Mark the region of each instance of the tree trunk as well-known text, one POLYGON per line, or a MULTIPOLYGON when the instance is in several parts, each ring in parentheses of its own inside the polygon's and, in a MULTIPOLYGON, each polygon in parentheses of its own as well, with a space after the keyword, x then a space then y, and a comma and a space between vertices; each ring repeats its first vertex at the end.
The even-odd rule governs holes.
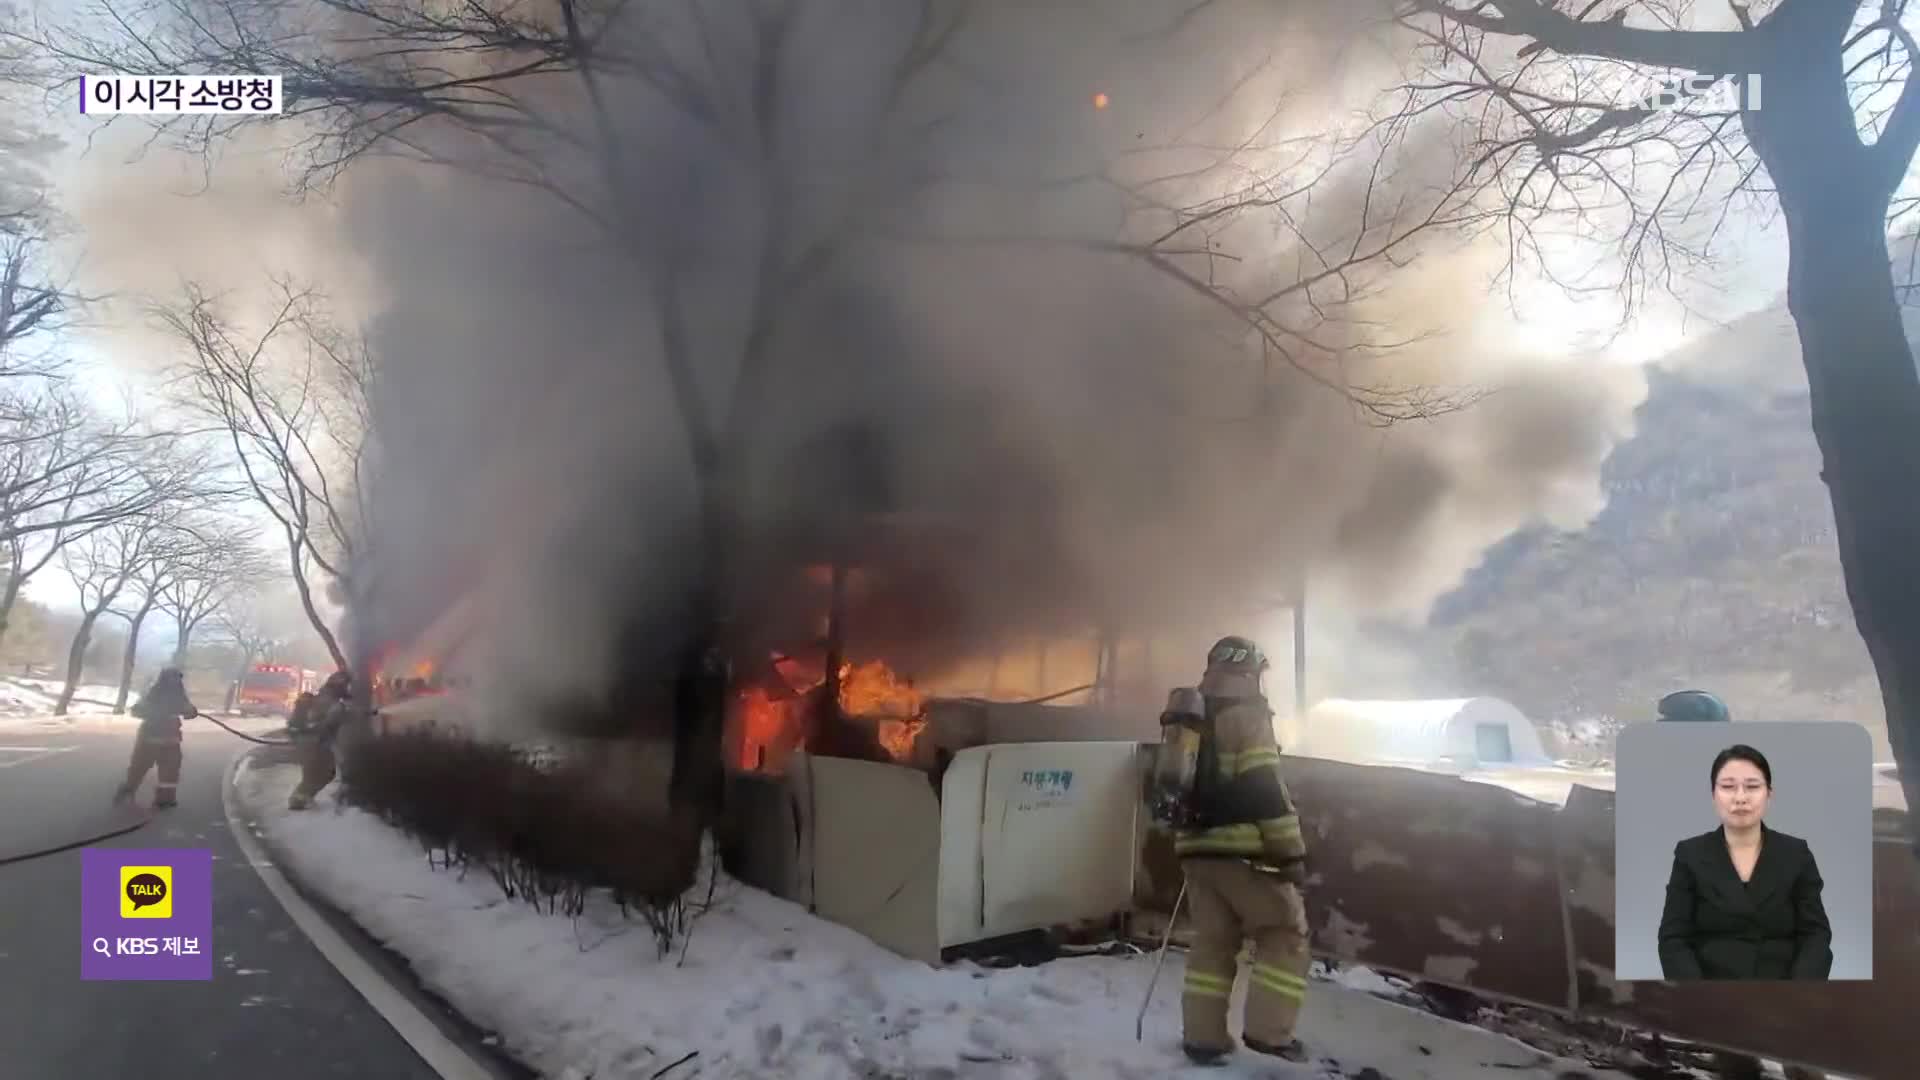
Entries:
POLYGON ((129 621, 128 639, 124 650, 117 694, 112 711, 114 715, 123 715, 130 692, 137 658, 139 638, 144 620, 153 607, 154 600, 148 599, 129 621))
POLYGON ((701 829, 713 823, 723 809, 725 781, 725 720, 732 683, 732 659, 735 649, 728 618, 732 559, 732 502, 719 493, 723 483, 709 458, 701 469, 703 563, 688 615, 688 639, 680 657, 675 683, 673 766, 669 782, 669 802, 674 811, 701 829))
POLYGON ((242 656, 236 673, 229 684, 225 700, 225 712, 232 713, 236 707, 238 691, 259 652, 255 649, 243 647, 241 650, 242 656))
POLYGON ((0 586, 0 642, 4 642, 4 638, 9 624, 11 613, 15 606, 27 578, 20 573, 17 565, 13 572, 8 574, 4 586, 0 586))
POLYGON ((184 671, 186 670, 188 649, 192 635, 203 615, 181 620, 178 624, 178 632, 175 649, 172 658, 172 666, 184 671))
POLYGON ((67 716, 83 671, 84 657, 90 641, 92 631, 101 611, 89 610, 84 613, 70 645, 65 682, 53 710, 54 716, 67 716))
POLYGON ((337 669, 348 669, 349 665, 346 657, 334 634, 319 614, 315 605, 302 556, 305 541, 297 535, 289 535, 290 569, 299 599, 304 613, 327 649, 337 669))
MULTIPOLYGON (((1920 503, 1913 499, 1914 478, 1920 477, 1920 382, 1894 290, 1884 232, 1888 201, 1868 180, 1844 181, 1836 170, 1822 170, 1821 183, 1800 183, 1789 165, 1780 185, 1791 245, 1788 303, 1798 330, 1810 389, 1811 418, 1834 514, 1836 540, 1848 598, 1881 687, 1888 732, 1908 802, 1920 822, 1920 650, 1920 503)), ((1790 147, 1802 154, 1824 150, 1818 143, 1790 147)))

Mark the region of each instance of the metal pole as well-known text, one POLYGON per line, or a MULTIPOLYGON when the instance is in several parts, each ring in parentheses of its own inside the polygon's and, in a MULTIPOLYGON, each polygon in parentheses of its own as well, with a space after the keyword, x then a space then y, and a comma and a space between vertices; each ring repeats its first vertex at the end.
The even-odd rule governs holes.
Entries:
POLYGON ((1293 609, 1294 682, 1296 718, 1303 721, 1307 708, 1306 675, 1306 628, 1305 617, 1306 589, 1305 574, 1302 573, 1297 589, 1293 609))
POLYGON ((1163 966, 1172 932, 1182 906, 1187 888, 1187 884, 1183 877, 1182 885, 1177 896, 1164 931, 1153 974, 1148 985, 1145 997, 1136 1019, 1136 1041, 1143 1041, 1144 1018, 1148 1011, 1154 990, 1163 966))

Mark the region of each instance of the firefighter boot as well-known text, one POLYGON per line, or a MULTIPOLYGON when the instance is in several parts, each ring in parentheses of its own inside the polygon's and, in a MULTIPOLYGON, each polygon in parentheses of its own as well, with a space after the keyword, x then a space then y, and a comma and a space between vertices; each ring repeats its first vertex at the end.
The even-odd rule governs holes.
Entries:
POLYGON ((1304 1046, 1298 1038, 1290 1039, 1286 1044, 1276 1045, 1247 1037, 1244 1041, 1248 1049, 1264 1055, 1278 1057, 1293 1063, 1304 1063, 1309 1059, 1304 1046))
POLYGON ((156 764, 158 773, 153 806, 156 810, 170 808, 177 806, 176 795, 182 763, 182 751, 179 742, 159 744, 155 749, 156 764))
POLYGON ((1230 1052, 1228 1049, 1189 1042, 1183 1044, 1183 1050, 1190 1061, 1195 1065, 1212 1067, 1225 1065, 1230 1052))

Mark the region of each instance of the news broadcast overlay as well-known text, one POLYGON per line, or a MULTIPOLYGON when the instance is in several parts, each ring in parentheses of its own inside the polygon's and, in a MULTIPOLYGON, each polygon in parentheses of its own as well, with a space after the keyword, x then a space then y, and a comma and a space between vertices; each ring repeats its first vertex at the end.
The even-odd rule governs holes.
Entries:
POLYGON ((156 114, 233 114, 267 116, 283 113, 282 81, 280 76, 231 75, 218 76, 83 76, 79 78, 80 113, 87 115, 156 114))
POLYGON ((1872 978, 1874 745, 1865 728, 1845 722, 1650 722, 1627 726, 1617 738, 1615 774, 1615 978, 1620 981, 1763 980, 1867 980, 1872 978))
POLYGON ((208 849, 122 849, 88 848, 82 850, 82 979, 98 981, 207 981, 212 979, 212 855, 208 849))

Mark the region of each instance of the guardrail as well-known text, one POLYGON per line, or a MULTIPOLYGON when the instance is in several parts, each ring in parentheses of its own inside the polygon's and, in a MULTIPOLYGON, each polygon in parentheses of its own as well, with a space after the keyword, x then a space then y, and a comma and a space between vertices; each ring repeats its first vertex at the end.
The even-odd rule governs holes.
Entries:
MULTIPOLYGON (((1920 1001, 1920 869, 1916 869, 1905 812, 1876 813, 1873 981, 1805 983, 1619 983, 1614 980, 1613 792, 1576 787, 1564 807, 1529 800, 1500 787, 1415 770, 1288 757, 1283 765, 1308 833, 1313 866, 1307 896, 1316 953, 1484 995, 1574 1014, 1597 1016, 1686 1040, 1874 1080, 1913 1076, 1914 1002, 1920 1001)), ((1143 850, 1143 903, 1167 911, 1180 877, 1165 835, 1150 833, 1143 850)))

